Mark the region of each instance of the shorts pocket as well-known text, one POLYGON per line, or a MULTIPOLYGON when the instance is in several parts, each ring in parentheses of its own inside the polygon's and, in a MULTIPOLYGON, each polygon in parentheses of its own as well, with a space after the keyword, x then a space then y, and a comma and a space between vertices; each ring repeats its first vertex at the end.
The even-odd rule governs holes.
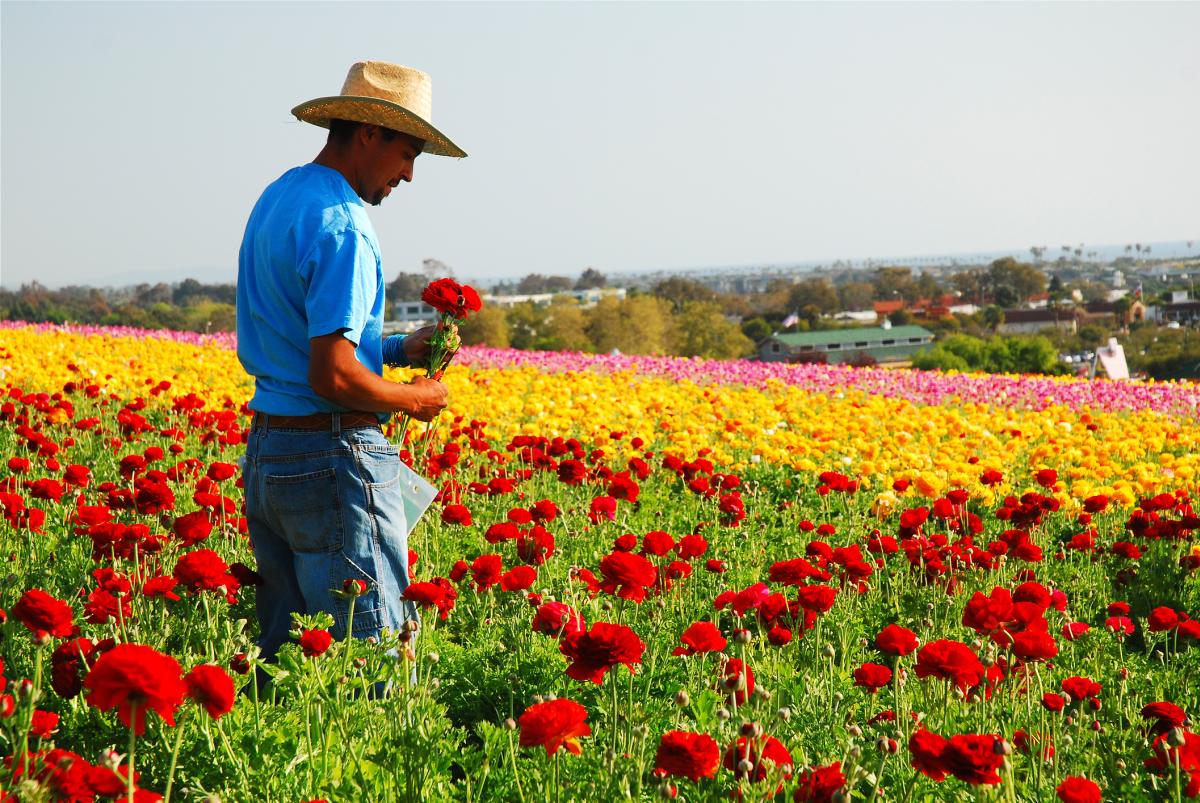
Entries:
POLYGON ((275 519, 278 531, 295 552, 332 552, 342 549, 344 539, 340 500, 336 472, 331 468, 314 472, 295 475, 271 475, 264 478, 264 494, 270 517, 275 519))

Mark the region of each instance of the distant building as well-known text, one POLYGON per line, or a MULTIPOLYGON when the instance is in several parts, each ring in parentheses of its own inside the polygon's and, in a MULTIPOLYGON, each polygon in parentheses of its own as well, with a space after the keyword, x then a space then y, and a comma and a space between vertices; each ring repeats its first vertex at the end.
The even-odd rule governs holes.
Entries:
MULTIPOLYGON (((1190 325, 1200 323, 1200 301, 1192 300, 1175 300, 1158 307, 1158 321, 1165 323, 1177 323, 1181 325, 1190 325)), ((1177 294, 1173 294, 1173 298, 1177 298, 1177 294)))
POLYGON ((1004 320, 997 329, 1000 334, 1033 334, 1046 329, 1057 329, 1073 333, 1077 331, 1078 323, 1075 310, 1051 309, 1005 309, 1004 320))
POLYGON ((604 287, 579 290, 567 290, 551 293, 508 295, 483 295, 483 303, 501 307, 511 307, 524 303, 532 303, 536 306, 548 306, 555 297, 564 295, 572 297, 584 308, 593 306, 605 297, 613 297, 622 300, 626 297, 627 292, 625 287, 613 288, 604 287))
POLYGON ((883 364, 905 363, 916 353, 932 343, 933 333, 919 326, 873 327, 776 334, 764 339, 757 347, 758 360, 766 362, 819 362, 833 364, 865 362, 883 364))
MULTIPOLYGON (((611 296, 620 300, 626 298, 626 288, 592 288, 584 290, 566 290, 556 293, 513 295, 497 295, 485 294, 482 298, 484 304, 507 308, 523 303, 532 303, 536 306, 548 306, 556 296, 565 295, 574 297, 583 308, 594 306, 602 297, 611 296)), ((408 332, 436 322, 438 315, 434 309, 420 300, 407 300, 394 303, 389 319, 384 324, 385 333, 408 332)))
POLYGON ((1119 319, 1116 301, 1094 301, 1085 305, 1087 317, 1093 319, 1102 320, 1106 318, 1110 321, 1122 326, 1127 326, 1132 323, 1148 319, 1148 313, 1146 305, 1139 300, 1133 298, 1124 314, 1124 320, 1119 319))

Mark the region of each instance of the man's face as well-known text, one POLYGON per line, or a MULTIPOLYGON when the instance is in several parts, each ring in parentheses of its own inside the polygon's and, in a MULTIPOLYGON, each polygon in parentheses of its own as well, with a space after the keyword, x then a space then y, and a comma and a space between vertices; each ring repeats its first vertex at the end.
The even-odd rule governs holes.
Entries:
POLYGON ((379 205, 401 181, 408 182, 412 180, 415 160, 423 150, 424 141, 406 134, 398 134, 389 139, 382 128, 375 126, 365 126, 360 141, 362 145, 358 192, 361 198, 371 205, 379 205))

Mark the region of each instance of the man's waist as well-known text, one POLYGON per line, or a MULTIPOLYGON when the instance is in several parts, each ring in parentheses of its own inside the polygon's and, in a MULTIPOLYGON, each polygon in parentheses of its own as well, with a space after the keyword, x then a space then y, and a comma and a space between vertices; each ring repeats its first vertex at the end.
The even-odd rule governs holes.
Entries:
POLYGON ((366 427, 379 427, 381 422, 377 413, 357 411, 335 412, 320 412, 303 415, 274 415, 255 411, 253 417, 253 428, 267 428, 294 429, 310 431, 336 431, 346 429, 366 427))

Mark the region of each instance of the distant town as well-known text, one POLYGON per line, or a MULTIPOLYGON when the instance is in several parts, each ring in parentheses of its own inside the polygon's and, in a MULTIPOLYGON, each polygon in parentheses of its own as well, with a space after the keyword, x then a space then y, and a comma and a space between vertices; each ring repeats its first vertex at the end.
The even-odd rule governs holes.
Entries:
MULTIPOLYGON (((485 309, 460 328, 464 343, 527 349, 889 366, 944 370, 1114 376, 1114 348, 1121 357, 1119 377, 1200 380, 1200 301, 1195 297, 1200 255, 1189 240, 1167 257, 1137 242, 1118 249, 1090 250, 1083 246, 1031 247, 1020 259, 1011 254, 970 264, 951 258, 914 260, 920 264, 834 262, 830 264, 609 275, 590 267, 574 276, 537 274, 481 286, 485 309)), ((101 324, 227 332, 235 327, 235 287, 189 279, 176 284, 144 284, 116 289, 74 286, 51 290, 35 282, 14 290, 0 290, 0 318, 36 322, 101 324)), ((409 331, 433 321, 433 311, 419 300, 429 279, 454 274, 453 267, 429 258, 418 272, 401 272, 388 283, 388 331, 409 331)))

